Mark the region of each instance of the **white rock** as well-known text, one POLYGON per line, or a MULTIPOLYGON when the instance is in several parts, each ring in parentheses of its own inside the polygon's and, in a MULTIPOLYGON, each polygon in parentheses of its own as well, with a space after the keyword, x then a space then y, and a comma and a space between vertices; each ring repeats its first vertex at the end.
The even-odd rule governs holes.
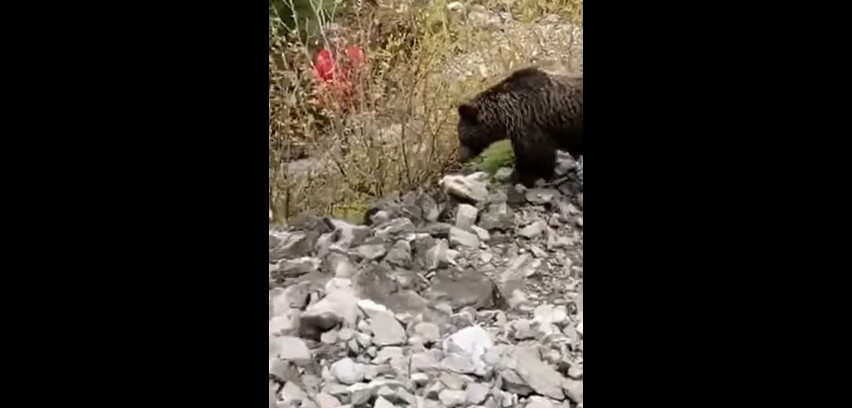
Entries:
POLYGON ((439 399, 444 406, 452 408, 452 407, 464 405, 466 398, 466 392, 461 390, 455 390, 445 389, 439 392, 439 399))
POLYGON ((373 364, 383 364, 389 362, 392 358, 397 357, 403 357, 403 349, 400 347, 384 347, 378 352, 376 356, 372 361, 373 364))
POLYGON ((277 401, 278 401, 276 393, 274 389, 273 390, 272 382, 270 382, 269 385, 269 407, 272 408, 277 408, 277 401))
POLYGON ((566 396, 577 404, 583 404, 583 381, 579 380, 567 379, 563 385, 563 390, 566 396))
POLYGON ((377 314, 382 313, 391 313, 387 307, 381 304, 375 302, 369 299, 359 299, 357 302, 358 307, 362 310, 365 315, 372 318, 377 314))
POLYGON ((479 237, 475 234, 456 227, 451 227, 449 236, 449 240, 450 244, 457 246, 464 246, 470 248, 477 248, 480 244, 479 237))
POLYGON ((384 398, 380 396, 376 399, 376 400, 374 404, 374 408, 394 408, 395 406, 390 402, 384 398))
POLYGON ((355 362, 350 358, 344 358, 332 364, 330 369, 331 373, 340 383, 349 385, 361 382, 365 376, 365 369, 364 365, 355 362))
POLYGON ((373 343, 381 346, 402 345, 406 344, 407 340, 404 328, 392 314, 388 313, 378 313, 370 319, 370 328, 373 334, 373 343))
POLYGON ((309 306, 301 316, 317 316, 326 313, 330 313, 338 317, 345 322, 348 327, 354 327, 357 322, 358 312, 357 303, 357 299, 353 290, 349 289, 339 289, 329 293, 321 300, 309 306))
POLYGON ((269 349, 270 358, 277 356, 281 359, 291 361, 297 364, 309 363, 312 359, 312 355, 304 341, 297 337, 289 336, 282 336, 280 337, 270 337, 269 342, 269 349))
POLYGON ((430 378, 428 374, 421 372, 417 372, 412 374, 411 374, 410 378, 412 381, 414 383, 421 386, 424 385, 429 382, 430 378))
POLYGON ((483 373, 486 367, 481 358, 487 350, 494 346, 493 340, 490 334, 484 329, 478 325, 474 325, 461 329, 444 340, 443 345, 443 349, 445 353, 461 357, 472 363, 478 373, 483 373))
POLYGON ((483 403, 489 394, 490 388, 487 384, 475 383, 476 382, 467 384, 466 393, 466 399, 467 403, 471 404, 476 405, 483 403))
POLYGON ((354 337, 355 333, 351 328, 343 328, 339 330, 338 335, 338 339, 341 341, 347 342, 348 341, 354 337))
POLYGON ((546 230, 547 226, 545 222, 541 220, 537 220, 518 231, 518 234, 528 239, 532 239, 539 236, 546 230))
POLYGON ((479 172, 467 176, 453 175, 444 176, 439 183, 445 194, 466 200, 476 202, 485 201, 488 197, 488 191, 486 185, 487 173, 479 172))
POLYGON ((471 205, 467 204, 460 204, 457 209, 456 216, 456 221, 455 225, 456 227, 464 230, 468 230, 475 224, 478 213, 477 208, 471 205))

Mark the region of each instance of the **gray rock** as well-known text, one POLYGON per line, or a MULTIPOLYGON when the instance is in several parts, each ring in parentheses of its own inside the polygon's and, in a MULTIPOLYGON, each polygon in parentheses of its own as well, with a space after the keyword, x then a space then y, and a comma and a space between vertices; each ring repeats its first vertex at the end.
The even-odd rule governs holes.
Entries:
POLYGON ((525 408, 554 408, 553 403, 548 399, 543 397, 537 396, 531 396, 529 399, 525 408))
POLYGON ((389 297, 385 302, 388 308, 395 313, 398 317, 408 315, 413 316, 423 312, 428 306, 428 302, 422 297, 412 290, 400 290, 389 297))
POLYGON ((520 319, 510 322, 510 328, 513 338, 517 340, 524 340, 531 339, 535 338, 535 334, 531 327, 531 321, 524 319, 520 319))
POLYGON ((403 349, 400 347, 385 347, 380 350, 372 361, 373 364, 383 364, 389 362, 392 358, 397 357, 403 357, 403 349))
POLYGON ((338 340, 338 334, 336 330, 330 330, 321 334, 320 339, 320 340, 323 344, 332 345, 336 344, 338 340))
POLYGON ((323 272, 339 278, 351 278, 357 271, 348 256, 336 252, 332 252, 325 257, 322 263, 321 269, 323 272))
POLYGON ((360 270, 356 275, 354 279, 354 285, 356 289, 357 296, 362 299, 369 299, 379 303, 385 303, 389 294, 394 292, 399 289, 399 284, 396 278, 397 274, 394 270, 392 266, 385 262, 381 262, 372 266, 360 270))
POLYGON ((572 401, 577 404, 583 404, 583 381, 581 380, 566 379, 563 385, 563 391, 566 397, 567 397, 572 401))
POLYGON ((360 299, 356 302, 359 308, 367 317, 372 318, 378 314, 383 313, 388 313, 389 309, 383 304, 377 303, 369 299, 360 299))
POLYGON ((466 400, 466 395, 465 391, 459 390, 455 390, 445 389, 439 392, 438 397, 441 403, 446 407, 452 408, 452 407, 465 405, 464 404, 466 400))
MULTIPOLYGON (((572 364, 568 370, 567 373, 568 377, 575 380, 582 380, 583 378, 583 369, 582 365, 574 364, 572 364)), ((563 385, 563 392, 565 387, 563 385)))
POLYGON ((500 391, 499 394, 501 395, 500 399, 501 403, 501 406, 505 408, 514 407, 518 405, 518 395, 512 393, 500 391))
POLYGON ((534 320, 540 322, 545 322, 557 325, 565 325, 568 321, 568 312, 565 305, 561 305, 555 306, 547 304, 543 304, 536 307, 534 311, 534 320))
POLYGON ((533 188, 526 191, 525 196, 526 200, 531 203, 535 205, 548 205, 552 203, 554 199, 554 197, 558 197, 558 191, 554 189, 546 188, 533 188))
POLYGON ((300 375, 297 366, 291 362, 275 357, 269 361, 269 374, 277 379, 278 381, 283 382, 298 380, 300 375))
POLYGON ((429 382, 430 378, 431 377, 427 374, 422 372, 415 372, 410 375, 410 378, 413 383, 419 386, 422 386, 429 382))
POLYGON ((320 301, 309 306, 302 315, 302 324, 308 318, 328 313, 337 317, 340 321, 344 322, 350 327, 354 327, 357 322, 358 309, 357 308, 357 299, 354 292, 350 289, 340 289, 329 293, 320 301))
POLYGON ((269 339, 270 357, 278 356, 281 360, 291 361, 297 364, 306 364, 312 361, 312 354, 303 340, 297 337, 289 336, 283 336, 279 337, 272 337, 269 339))
POLYGON ((572 158, 568 160, 561 160, 557 161, 557 164, 554 170, 555 175, 559 177, 566 176, 571 169, 574 168, 574 163, 572 158))
POLYGON ((488 205, 486 210, 480 216, 480 221, 478 225, 483 228, 490 231, 495 230, 501 230, 505 231, 514 228, 514 216, 512 212, 505 201, 499 203, 493 203, 488 205))
POLYGON ((411 248, 409 242, 405 240, 398 240, 391 248, 388 252, 385 259, 388 263, 404 268, 410 268, 412 263, 411 248))
POLYGON ((547 226, 545 222, 540 220, 538 220, 522 228, 518 231, 518 235, 519 235, 528 239, 532 239, 539 236, 546 230, 547 226))
POLYGON ((537 269, 540 264, 540 260, 535 260, 528 254, 522 254, 511 261, 497 276, 496 280, 501 292, 506 298, 510 298, 515 291, 523 288, 525 278, 534 275, 537 269))
POLYGON ((270 382, 269 387, 269 407, 272 408, 277 408, 277 403, 278 399, 275 390, 273 389, 272 382, 270 382))
POLYGON ((494 284, 488 276, 476 270, 470 269, 463 273, 449 270, 439 270, 429 286, 423 294, 424 298, 434 302, 444 301, 450 304, 453 309, 458 309, 465 306, 471 306, 477 308, 492 308, 494 304, 494 284))
POLYGON ((472 382, 467 385, 466 392, 466 400, 468 404, 477 405, 483 403, 486 399, 490 391, 490 387, 486 384, 472 382))
POLYGON ((407 218, 395 218, 375 228, 375 236, 385 239, 395 236, 397 236, 415 232, 415 227, 411 220, 407 218))
POLYGON ((449 372, 444 372, 440 374, 439 379, 444 385, 447 389, 456 390, 460 390, 464 389, 465 385, 473 380, 466 376, 449 372))
POLYGON ((316 394, 315 400, 319 407, 320 408, 336 408, 342 405, 338 399, 328 394, 322 393, 316 394))
POLYGON ((398 386, 390 385, 381 385, 376 392, 379 398, 383 398, 393 404, 413 405, 415 403, 414 396, 409 393, 406 389, 398 386))
POLYGON ((473 225, 472 227, 471 225, 471 230, 476 234, 480 241, 485 242, 489 241, 490 240, 490 236, 489 232, 485 229, 475 225, 473 225))
POLYGON ((282 402, 289 404, 294 404, 297 406, 301 405, 302 401, 307 399, 306 395, 294 382, 288 381, 283 385, 281 392, 282 402))
POLYGON ((531 394, 533 390, 514 370, 506 368, 500 371, 500 374, 502 382, 502 389, 508 392, 524 396, 531 394))
POLYGON ((344 358, 332 364, 330 368, 331 373, 340 383, 349 385, 361 382, 365 376, 365 365, 357 363, 353 360, 349 358, 344 358))
POLYGON ((366 404, 373 395, 376 390, 378 389, 368 384, 357 383, 350 386, 348 390, 350 394, 350 401, 351 405, 356 406, 360 406, 366 404))
POLYGON ((414 333, 422 339, 427 343, 431 343, 439 341, 441 337, 440 333, 440 329, 438 325, 434 323, 430 322, 419 322, 414 327, 414 333))
POLYGON ((425 266, 427 270, 431 271, 448 265, 449 260, 447 252, 449 248, 446 240, 440 239, 425 253, 425 266))
POLYGON ((292 309, 300 309, 304 308, 308 301, 309 293, 309 288, 303 284, 299 284, 290 286, 284 289, 277 288, 270 291, 270 296, 273 310, 272 315, 279 316, 287 313, 292 309))
POLYGON ((403 327, 391 313, 379 313, 371 318, 370 327, 374 337, 373 342, 380 346, 401 345, 406 343, 407 338, 403 327))
POLYGON ((564 249, 573 246, 574 243, 572 238, 567 236, 559 235, 553 230, 549 231, 546 245, 548 250, 564 249))
POLYGON ((418 372, 431 373, 438 371, 440 368, 440 360, 442 357, 441 352, 437 350, 431 350, 412 354, 410 362, 410 370, 414 373, 418 372))
POLYGON ((303 257, 309 255, 313 248, 317 238, 318 234, 314 232, 309 232, 296 231, 292 232, 284 231, 270 231, 270 244, 275 243, 274 247, 269 250, 269 263, 275 263, 282 259, 291 259, 303 257))
POLYGON ((417 199, 416 203, 421 209, 422 215, 425 221, 430 222, 434 222, 437 220, 439 212, 437 203, 435 201, 432 197, 426 194, 421 194, 417 199))
POLYGON ((456 227, 452 227, 450 231, 449 241, 451 245, 456 246, 462 246, 470 248, 478 248, 480 243, 478 236, 475 234, 461 229, 456 227))
POLYGON ((448 238, 452 225, 447 223, 439 222, 429 224, 418 229, 418 232, 429 234, 433 237, 438 238, 448 238))
POLYGON ((442 188, 444 193, 448 195, 464 201, 476 203, 486 200, 488 197, 487 182, 488 174, 483 172, 478 172, 466 176, 452 175, 445 176, 440 180, 439 184, 442 188))
POLYGON ((435 381, 427 386, 423 391, 423 395, 427 398, 435 400, 439 399, 439 394, 444 388, 443 384, 439 381, 435 381))
POLYGON ((382 257, 386 254, 387 250, 384 244, 368 244, 364 245, 361 245, 355 248, 356 253, 362 257, 368 260, 374 260, 378 259, 382 257))
POLYGON ((380 396, 376 399, 376 400, 373 406, 373 408, 393 408, 396 406, 384 398, 380 396))
POLYGON ((355 331, 350 328, 342 328, 337 332, 339 341, 347 342, 355 336, 355 331))
POLYGON ((347 341, 346 342, 347 346, 352 353, 358 354, 360 353, 362 348, 357 340, 353 338, 347 341))
POLYGON ((383 210, 379 210, 369 216, 370 224, 373 225, 380 225, 389 221, 390 219, 390 212, 383 210))
POLYGON ((535 257, 540 258, 548 258, 548 255, 540 246, 536 245, 530 245, 529 250, 535 257))
POLYGON ((511 178, 514 170, 510 167, 502 167, 496 171, 494 178, 497 182, 504 183, 509 182, 511 178))
POLYGON ((330 223, 335 227, 333 233, 337 235, 337 239, 333 242, 344 250, 353 247, 360 245, 371 235, 371 231, 368 226, 360 225, 355 225, 342 220, 330 219, 330 223))
POLYGON ((475 224, 477 218, 478 212, 477 208, 471 205, 467 204, 460 204, 457 208, 456 214, 456 218, 455 227, 464 230, 469 230, 471 226, 475 224))
MULTIPOLYGON (((470 374, 477 373, 477 363, 464 356, 456 354, 449 354, 441 361, 440 365, 441 369, 455 373, 466 374, 470 374)), ((480 368, 480 371, 485 371, 480 368)))
POLYGON ((284 259, 279 262, 277 271, 272 274, 273 279, 283 279, 297 277, 318 270, 319 260, 315 258, 307 257, 303 257, 295 259, 284 259))
POLYGON ((562 375, 551 366, 543 362, 540 357, 538 349, 534 347, 516 347, 512 355, 516 363, 515 371, 524 381, 527 384, 537 393, 559 401, 563 400, 565 397, 562 391, 562 385, 566 379, 562 375))

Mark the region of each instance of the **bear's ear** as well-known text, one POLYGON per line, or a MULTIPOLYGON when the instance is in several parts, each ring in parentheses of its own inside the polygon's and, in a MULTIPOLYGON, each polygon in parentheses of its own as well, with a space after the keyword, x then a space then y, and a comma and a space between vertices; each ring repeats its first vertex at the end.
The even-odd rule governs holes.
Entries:
POLYGON ((458 113, 461 118, 467 121, 474 123, 478 122, 478 115, 479 113, 477 108, 473 105, 469 103, 465 103, 458 106, 458 113))

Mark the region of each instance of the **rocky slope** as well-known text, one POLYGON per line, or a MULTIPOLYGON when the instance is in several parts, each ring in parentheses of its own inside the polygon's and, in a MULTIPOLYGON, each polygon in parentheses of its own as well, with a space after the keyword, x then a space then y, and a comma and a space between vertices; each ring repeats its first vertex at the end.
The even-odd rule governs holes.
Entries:
POLYGON ((583 239, 582 164, 560 155, 559 179, 550 184, 527 190, 505 184, 512 169, 501 169, 491 181, 485 173, 445 176, 437 196, 414 192, 378 202, 368 213, 368 225, 353 225, 342 221, 305 215, 296 217, 287 228, 269 226, 269 407, 554 407, 583 407, 583 239))

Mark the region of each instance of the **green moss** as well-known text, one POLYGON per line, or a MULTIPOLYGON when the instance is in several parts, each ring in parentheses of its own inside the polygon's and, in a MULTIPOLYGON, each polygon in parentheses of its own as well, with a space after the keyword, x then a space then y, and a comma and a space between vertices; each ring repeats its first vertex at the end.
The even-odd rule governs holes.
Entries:
POLYGON ((493 144, 480 154, 476 163, 477 168, 492 175, 501 167, 511 167, 514 163, 514 156, 511 142, 507 140, 503 140, 493 144))

